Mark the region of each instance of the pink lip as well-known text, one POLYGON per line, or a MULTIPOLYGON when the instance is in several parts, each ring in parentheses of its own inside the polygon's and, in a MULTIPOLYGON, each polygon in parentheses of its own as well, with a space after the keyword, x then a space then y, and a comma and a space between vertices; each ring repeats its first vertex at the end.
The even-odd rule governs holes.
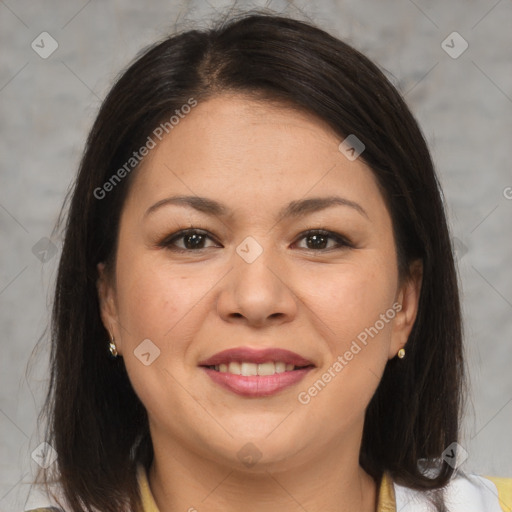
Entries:
POLYGON ((298 369, 268 376, 245 376, 219 372, 213 369, 202 367, 202 368, 212 380, 221 386, 239 395, 249 397, 260 397, 269 396, 295 384, 304 378, 304 376, 314 367, 307 367, 302 369, 298 369))
POLYGON ((289 350, 272 348, 264 349, 256 349, 245 347, 239 347, 232 349, 228 349, 217 353, 211 357, 198 363, 199 366, 212 366, 222 364, 228 364, 231 362, 248 362, 258 364, 271 361, 276 362, 282 362, 296 366, 305 366, 314 365, 312 362, 289 350))
POLYGON ((312 362, 293 352, 283 349, 256 349, 240 347, 222 351, 205 360, 201 361, 199 365, 214 382, 227 389, 239 395, 249 397, 262 397, 272 395, 297 383, 304 378, 307 373, 315 367, 312 362), (268 376, 245 376, 219 372, 209 367, 232 362, 248 362, 258 364, 270 361, 286 363, 305 367, 268 376))

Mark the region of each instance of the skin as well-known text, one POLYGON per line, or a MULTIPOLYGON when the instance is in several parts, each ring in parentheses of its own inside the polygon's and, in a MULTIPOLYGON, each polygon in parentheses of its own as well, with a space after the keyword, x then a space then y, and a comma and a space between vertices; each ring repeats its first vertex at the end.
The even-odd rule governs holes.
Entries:
MULTIPOLYGON (((136 173, 121 215, 115 275, 99 263, 98 289, 103 323, 113 334, 133 386, 148 411, 155 456, 149 475, 150 488, 161 512, 192 510, 205 511, 376 511, 377 485, 358 463, 365 410, 378 385, 385 366, 406 343, 416 315, 422 275, 417 264, 408 280, 399 279, 391 219, 372 172, 360 158, 350 162, 337 148, 341 140, 323 121, 303 112, 238 95, 224 94, 199 103, 150 153, 136 173), (299 383, 270 397, 244 398, 218 386, 197 366, 199 361, 229 347, 285 347, 314 362, 316 367, 299 383), (402 309, 306 406, 298 401, 298 393, 309 389, 360 334, 397 302, 402 309), (293 200, 337 195, 358 204, 366 214, 348 206, 334 206, 299 217, 276 221, 277 212, 293 200), (146 210, 161 199, 180 194, 202 196, 219 201, 232 211, 225 217, 203 213, 186 206, 166 205, 145 216, 146 210), (180 230, 192 227, 210 232, 199 248, 179 253, 158 244, 180 230), (346 237, 354 247, 338 246, 335 238, 326 239, 326 248, 317 248, 304 232, 322 228, 346 237), (248 235, 254 238, 264 251, 253 263, 247 263, 235 250, 248 235), (133 353, 143 339, 150 339, 161 351, 159 356, 147 367, 133 353), (254 466, 246 468, 236 453, 251 442, 262 456, 254 466)), ((185 249, 186 237, 175 240, 174 247, 185 249)))

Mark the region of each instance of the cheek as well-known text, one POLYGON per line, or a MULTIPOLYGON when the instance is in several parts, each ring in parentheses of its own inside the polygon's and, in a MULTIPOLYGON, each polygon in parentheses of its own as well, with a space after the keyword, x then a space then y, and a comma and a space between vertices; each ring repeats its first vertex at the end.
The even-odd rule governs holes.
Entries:
POLYGON ((140 338, 153 338, 164 343, 172 333, 187 323, 189 314, 194 315, 193 308, 208 289, 208 282, 200 279, 193 275, 194 271, 167 264, 161 259, 144 255, 139 258, 127 259, 120 263, 118 274, 118 311, 121 320, 124 324, 130 344, 140 338))
MULTIPOLYGON (((323 332, 328 340, 333 357, 338 355, 340 350, 346 350, 352 340, 367 329, 372 327, 393 305, 396 292, 396 273, 393 268, 387 268, 376 264, 370 264, 360 260, 352 264, 325 267, 322 275, 317 272, 314 279, 303 279, 302 295, 309 308, 314 311, 323 322, 325 328, 323 332)), ((379 321, 378 328, 382 335, 389 335, 391 323, 385 323, 384 328, 379 321)))
POLYGON ((302 395, 297 399, 309 412, 334 433, 343 424, 347 425, 360 420, 380 381, 381 376, 387 362, 393 322, 397 312, 393 308, 396 291, 396 272, 394 268, 376 260, 371 264, 367 261, 359 260, 357 264, 344 266, 337 271, 330 270, 326 271, 326 278, 316 280, 324 283, 322 289, 324 293, 316 293, 312 302, 308 304, 322 322, 318 323, 329 346, 330 360, 325 360, 321 370, 309 384, 308 388, 301 389, 302 395))
POLYGON ((118 314, 122 334, 121 347, 126 368, 134 387, 145 405, 151 407, 150 403, 156 396, 173 395, 172 391, 177 385, 172 376, 179 380, 185 378, 188 367, 184 364, 207 314, 205 309, 209 290, 214 287, 218 274, 214 272, 205 273, 198 272, 193 265, 173 265, 157 254, 146 253, 142 252, 131 258, 120 259, 117 270, 118 314))
POLYGON ((153 419, 158 421, 165 417, 168 410, 173 410, 178 417, 188 414, 201 421, 201 410, 195 410, 190 396, 180 383, 186 379, 187 367, 183 364, 186 359, 187 352, 200 329, 206 313, 202 301, 218 279, 209 272, 208 276, 196 272, 190 267, 181 269, 149 255, 140 253, 139 257, 120 259, 117 269, 118 313, 122 337, 122 355, 129 378, 135 391, 153 419))

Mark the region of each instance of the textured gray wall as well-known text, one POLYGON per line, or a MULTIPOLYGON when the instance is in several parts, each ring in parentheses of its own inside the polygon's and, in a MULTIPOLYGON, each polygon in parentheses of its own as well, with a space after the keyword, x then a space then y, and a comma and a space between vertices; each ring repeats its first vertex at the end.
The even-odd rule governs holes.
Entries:
MULTIPOLYGON (((297 13, 295 5, 323 27, 346 40, 375 60, 403 93, 425 132, 441 179, 458 252, 466 327, 467 354, 472 376, 472 399, 466 420, 463 444, 469 455, 464 470, 512 477, 512 370, 511 366, 512 310, 512 238, 509 231, 512 214, 512 68, 512 2, 508 0, 455 1, 431 0, 356 1, 326 0, 322 2, 267 2, 273 10, 297 13)), ((84 141, 100 102, 116 75, 141 47, 169 33, 178 21, 180 28, 209 15, 232 2, 187 2, 153 1, 143 7, 139 2, 86 0, 58 1, 0 0, 0 106, 1 124, 0 153, 0 321, 2 336, 0 367, 0 501, 1 511, 22 510, 27 483, 36 467, 30 453, 44 440, 36 427, 36 418, 43 394, 47 369, 45 349, 34 355, 27 375, 27 362, 48 321, 51 291, 61 244, 56 238, 45 253, 58 210, 75 172, 84 141), (48 32, 59 46, 49 57, 52 41, 41 32, 48 32)), ((239 1, 239 8, 266 5, 239 1)))

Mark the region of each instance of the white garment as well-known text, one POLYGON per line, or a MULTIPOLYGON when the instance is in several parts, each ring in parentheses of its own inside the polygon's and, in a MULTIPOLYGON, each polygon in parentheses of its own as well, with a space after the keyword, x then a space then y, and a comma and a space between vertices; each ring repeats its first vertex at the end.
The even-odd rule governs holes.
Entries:
MULTIPOLYGON (((467 475, 456 473, 445 488, 444 499, 445 504, 449 512, 503 512, 498 499, 498 491, 495 484, 488 479, 475 475, 467 475)), ((434 508, 432 504, 428 502, 424 493, 420 491, 412 489, 393 483, 394 487, 397 512, 433 512, 434 508)))

